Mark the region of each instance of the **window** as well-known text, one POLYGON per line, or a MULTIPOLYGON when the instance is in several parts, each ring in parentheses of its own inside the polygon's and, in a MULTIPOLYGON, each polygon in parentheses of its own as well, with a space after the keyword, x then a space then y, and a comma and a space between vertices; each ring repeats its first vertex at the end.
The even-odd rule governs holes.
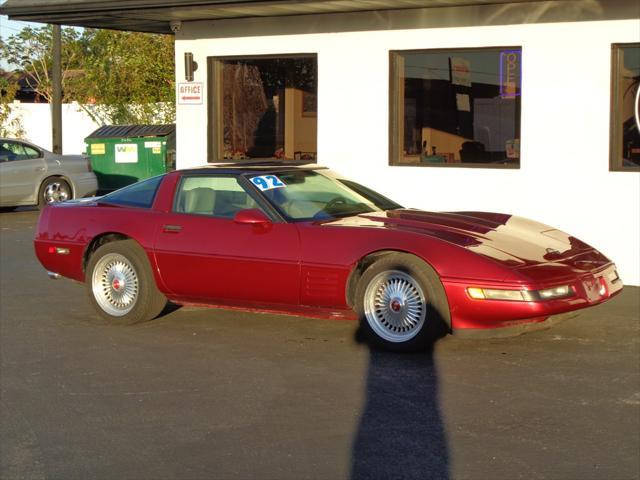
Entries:
POLYGON ((316 161, 317 152, 317 60, 315 55, 209 59, 210 96, 209 149, 210 161, 228 161, 252 159, 303 160, 316 161))
POLYGON ((611 136, 610 153, 610 170, 635 171, 640 171, 640 101, 639 96, 640 72, 640 43, 613 45, 612 74, 611 136))
POLYGON ((447 166, 467 167, 472 166, 518 168, 520 163, 521 60, 521 47, 500 47, 483 49, 435 51, 404 51, 391 53, 390 165, 447 166))
POLYGON ((99 202, 106 203, 144 208, 151 208, 153 204, 157 190, 165 175, 161 175, 140 181, 131 185, 122 188, 104 196, 99 202))
POLYGON ((41 155, 39 151, 27 145, 21 143, 9 141, 0 142, 0 161, 4 162, 9 161, 32 159, 39 158, 41 155))
POLYGON ((183 213, 212 216, 226 218, 232 218, 239 210, 259 208, 254 199, 244 190, 235 177, 225 176, 192 176, 182 178, 176 197, 174 209, 177 213, 183 213))
POLYGON ((276 175, 260 176, 252 176, 251 181, 260 189, 262 194, 276 210, 288 220, 320 220, 355 215, 379 210, 372 200, 349 187, 346 183, 314 171, 298 170, 300 171, 281 172, 276 175))

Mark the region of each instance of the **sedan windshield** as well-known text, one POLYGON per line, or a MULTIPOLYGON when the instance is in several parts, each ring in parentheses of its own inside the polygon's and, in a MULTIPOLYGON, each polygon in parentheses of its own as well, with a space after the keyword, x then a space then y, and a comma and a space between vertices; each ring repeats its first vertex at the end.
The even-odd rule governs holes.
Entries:
POLYGON ((329 219, 368 213, 381 210, 372 199, 351 188, 346 184, 315 171, 296 170, 298 171, 281 172, 274 174, 249 176, 249 180, 259 189, 264 197, 287 219, 296 221, 329 219))

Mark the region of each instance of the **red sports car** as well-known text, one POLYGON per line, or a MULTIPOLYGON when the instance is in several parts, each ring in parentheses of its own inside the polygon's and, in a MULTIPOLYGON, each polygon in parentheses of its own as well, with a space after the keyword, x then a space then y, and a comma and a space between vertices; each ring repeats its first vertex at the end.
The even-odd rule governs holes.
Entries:
POLYGON ((115 322, 133 323, 156 318, 169 300, 181 304, 204 304, 332 317, 358 317, 371 342, 395 350, 415 350, 445 331, 474 331, 539 323, 551 316, 598 304, 620 292, 623 286, 613 263, 601 253, 576 238, 548 226, 510 215, 476 212, 437 213, 405 208, 372 190, 318 166, 264 163, 218 165, 177 171, 139 182, 99 198, 65 202, 45 208, 40 217, 35 242, 36 255, 52 277, 64 276, 86 283, 91 301, 103 316, 115 322))

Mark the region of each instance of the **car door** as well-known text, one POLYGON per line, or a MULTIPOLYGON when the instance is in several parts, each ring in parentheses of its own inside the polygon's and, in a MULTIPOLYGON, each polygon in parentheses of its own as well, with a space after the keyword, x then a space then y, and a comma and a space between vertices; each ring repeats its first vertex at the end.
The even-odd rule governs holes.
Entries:
POLYGON ((202 301, 260 306, 286 304, 291 305, 299 303, 300 263, 300 249, 299 236, 295 225, 275 222, 260 226, 235 223, 233 216, 241 210, 259 207, 252 195, 245 190, 234 175, 201 175, 185 176, 178 182, 172 212, 162 214, 155 242, 156 260, 164 286, 177 297, 202 301))
POLYGON ((42 152, 20 142, 9 140, 2 140, 0 144, 0 181, 1 203, 11 205, 35 203, 36 191, 46 171, 46 167, 42 152))

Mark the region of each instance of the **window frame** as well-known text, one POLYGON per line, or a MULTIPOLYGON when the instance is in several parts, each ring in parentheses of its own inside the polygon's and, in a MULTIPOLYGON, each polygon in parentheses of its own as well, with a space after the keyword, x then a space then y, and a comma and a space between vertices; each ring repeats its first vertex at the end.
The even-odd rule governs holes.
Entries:
MULTIPOLYGON (((223 155, 224 143, 224 131, 222 75, 223 75, 222 64, 225 60, 229 61, 240 60, 263 60, 284 58, 289 59, 314 57, 316 64, 316 97, 318 93, 318 53, 313 51, 308 53, 266 54, 215 56, 207 56, 207 158, 209 163, 230 162, 225 160, 223 155)), ((316 128, 316 149, 317 145, 318 133, 316 128)), ((315 161, 310 163, 317 163, 317 156, 315 161)))
MULTIPOLYGON (((399 82, 399 65, 398 58, 404 54, 435 53, 453 53, 519 49, 521 62, 520 71, 521 82, 520 87, 520 97, 522 97, 522 62, 524 50, 523 45, 499 45, 474 48, 464 47, 459 48, 411 49, 389 50, 389 152, 388 165, 394 167, 464 168, 479 169, 519 170, 522 165, 522 154, 518 160, 518 164, 466 163, 430 163, 426 162, 414 163, 399 162, 401 147, 399 123, 405 119, 399 119, 399 111, 400 103, 404 101, 404 97, 400 98, 403 90, 398 88, 399 82)), ((520 152, 522 152, 522 108, 521 103, 517 108, 517 112, 520 118, 520 152)))
POLYGON ((622 59, 620 53, 622 48, 627 47, 636 47, 640 49, 640 42, 632 42, 628 43, 615 43, 611 44, 611 66, 610 89, 610 113, 609 146, 609 171, 616 172, 640 172, 640 166, 624 166, 622 159, 622 145, 618 143, 618 138, 620 134, 621 125, 618 125, 616 112, 620 93, 617 80, 619 79, 618 74, 622 59))

